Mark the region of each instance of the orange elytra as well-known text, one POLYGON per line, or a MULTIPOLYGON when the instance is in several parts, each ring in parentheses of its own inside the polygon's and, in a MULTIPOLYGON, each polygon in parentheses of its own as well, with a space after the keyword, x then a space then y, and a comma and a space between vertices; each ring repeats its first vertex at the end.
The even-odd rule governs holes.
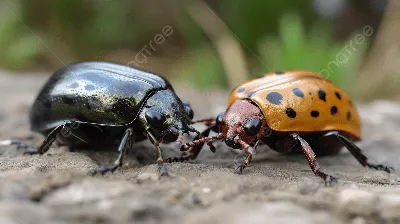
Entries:
POLYGON ((359 147, 352 143, 361 139, 360 132, 360 119, 354 106, 346 93, 339 87, 318 73, 302 70, 269 73, 244 83, 233 89, 229 97, 227 110, 219 114, 216 119, 204 119, 198 121, 205 123, 208 127, 198 136, 193 141, 182 146, 181 150, 185 151, 191 149, 190 154, 194 159, 206 142, 210 147, 211 151, 216 150, 211 141, 218 140, 224 141, 230 147, 246 150, 247 156, 243 164, 234 171, 241 174, 244 168, 250 166, 252 157, 256 152, 256 148, 261 144, 266 144, 272 149, 279 152, 303 152, 314 174, 322 178, 325 184, 330 184, 337 179, 321 171, 315 155, 326 155, 339 152, 344 145, 358 161, 362 166, 385 171, 389 173, 394 168, 386 166, 370 163, 359 147), (211 130, 218 133, 215 137, 208 137, 211 130))
POLYGON ((342 131, 350 135, 355 140, 360 140, 360 120, 357 112, 351 101, 345 92, 339 87, 331 82, 320 74, 307 71, 287 71, 280 73, 269 73, 260 78, 249 81, 235 88, 230 95, 228 101, 228 105, 239 99, 247 99, 256 104, 262 111, 268 125, 271 129, 276 131, 297 132, 335 131, 342 131))

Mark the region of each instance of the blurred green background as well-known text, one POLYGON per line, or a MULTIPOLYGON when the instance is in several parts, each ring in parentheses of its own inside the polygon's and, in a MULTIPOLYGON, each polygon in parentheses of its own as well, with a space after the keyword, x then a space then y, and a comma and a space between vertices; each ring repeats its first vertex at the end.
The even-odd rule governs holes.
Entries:
POLYGON ((374 0, 285 0, 278 1, 244 0, 171 0, 167 1, 155 0, 138 1, 130 0, 3 0, 0 4, 0 68, 19 72, 42 71, 49 72, 71 63, 84 60, 103 60, 119 62, 139 67, 159 73, 175 82, 180 82, 204 91, 211 88, 219 88, 229 90, 241 82, 269 71, 295 69, 306 69, 321 73, 342 87, 351 95, 359 99, 370 99, 398 96, 398 64, 396 59, 398 47, 396 38, 388 38, 389 34, 396 37, 398 28, 390 27, 391 21, 396 21, 399 11, 396 1, 374 0))

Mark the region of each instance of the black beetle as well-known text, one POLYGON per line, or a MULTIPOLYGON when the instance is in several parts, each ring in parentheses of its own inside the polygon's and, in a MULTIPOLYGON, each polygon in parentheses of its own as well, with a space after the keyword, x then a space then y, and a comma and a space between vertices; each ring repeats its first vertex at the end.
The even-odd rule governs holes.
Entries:
POLYGON ((25 148, 25 154, 44 154, 57 138, 64 144, 72 148, 92 148, 98 146, 118 145, 119 156, 113 165, 91 171, 92 174, 110 172, 121 166, 125 151, 135 142, 148 138, 155 145, 158 155, 158 162, 191 160, 190 156, 175 158, 164 159, 159 144, 163 142, 174 142, 184 133, 199 132, 189 125, 192 124, 193 112, 189 104, 181 101, 168 81, 164 78, 158 75, 132 67, 108 62, 82 62, 60 69, 54 73, 40 92, 31 109, 30 115, 31 129, 47 136, 43 143, 38 149, 30 148, 16 140, 5 141, 1 143, 16 144, 21 148, 25 148))

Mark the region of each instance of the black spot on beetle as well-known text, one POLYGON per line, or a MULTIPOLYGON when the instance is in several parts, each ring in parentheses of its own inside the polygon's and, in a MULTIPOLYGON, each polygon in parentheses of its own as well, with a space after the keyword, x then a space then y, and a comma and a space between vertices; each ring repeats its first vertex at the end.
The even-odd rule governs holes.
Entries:
POLYGON ((286 73, 282 71, 278 71, 274 73, 277 75, 282 75, 286 73))
POLYGON ((268 94, 266 98, 270 103, 277 105, 281 104, 281 99, 282 101, 283 97, 280 93, 276 92, 272 92, 268 94))
POLYGON ((85 88, 85 90, 90 91, 95 89, 96 88, 92 85, 86 85, 85 88))
POLYGON ((339 92, 335 92, 336 97, 340 100, 341 100, 341 96, 339 92))
POLYGON ((303 92, 298 88, 294 88, 292 91, 295 95, 301 98, 305 97, 304 96, 303 92))
POLYGON ((237 92, 240 93, 244 91, 245 89, 246 88, 242 87, 238 89, 237 92))
POLYGON ((319 112, 315 110, 314 110, 312 111, 311 111, 310 115, 315 118, 319 116, 319 112))
POLYGON ((350 120, 351 118, 351 112, 349 110, 347 113, 347 120, 350 120))
POLYGON ((337 114, 338 110, 336 106, 332 106, 330 110, 331 115, 333 115, 337 114))
POLYGON ((290 118, 295 118, 296 116, 296 112, 291 108, 287 108, 286 111, 287 116, 290 118))
POLYGON ((318 92, 318 95, 319 99, 320 99, 326 102, 326 94, 324 90, 320 89, 318 92))

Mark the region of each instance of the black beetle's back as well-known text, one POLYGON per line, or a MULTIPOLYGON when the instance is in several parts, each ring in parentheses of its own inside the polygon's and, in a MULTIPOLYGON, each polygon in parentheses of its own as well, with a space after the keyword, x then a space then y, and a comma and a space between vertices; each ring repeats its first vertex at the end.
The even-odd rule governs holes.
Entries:
POLYGON ((171 85, 163 78, 157 75, 131 67, 107 62, 85 62, 71 65, 66 68, 61 69, 54 73, 39 94, 31 109, 30 117, 32 130, 42 132, 47 131, 67 120, 78 120, 82 122, 93 123, 105 125, 124 125, 130 123, 135 119, 138 112, 143 103, 152 92, 163 89, 172 89, 171 85))

